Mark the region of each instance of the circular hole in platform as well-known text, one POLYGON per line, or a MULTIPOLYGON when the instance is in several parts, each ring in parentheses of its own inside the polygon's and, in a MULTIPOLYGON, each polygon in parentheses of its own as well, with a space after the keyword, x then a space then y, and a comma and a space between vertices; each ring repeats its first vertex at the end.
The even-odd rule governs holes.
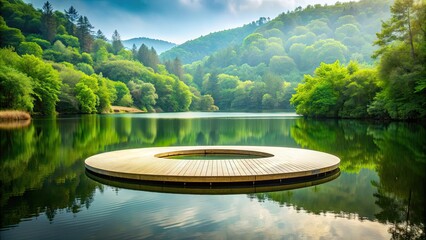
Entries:
POLYGON ((154 156, 160 158, 175 159, 198 160, 221 160, 249 159, 262 158, 273 157, 274 155, 267 153, 263 152, 242 150, 222 149, 199 149, 195 150, 188 150, 169 152, 157 154, 154 156))

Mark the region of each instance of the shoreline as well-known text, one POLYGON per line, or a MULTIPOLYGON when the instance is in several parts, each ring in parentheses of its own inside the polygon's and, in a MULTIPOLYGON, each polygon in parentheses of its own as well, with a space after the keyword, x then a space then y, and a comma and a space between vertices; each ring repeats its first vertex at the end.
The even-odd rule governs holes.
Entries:
POLYGON ((0 110, 0 122, 18 121, 25 120, 29 120, 31 119, 31 115, 28 112, 16 110, 0 110))

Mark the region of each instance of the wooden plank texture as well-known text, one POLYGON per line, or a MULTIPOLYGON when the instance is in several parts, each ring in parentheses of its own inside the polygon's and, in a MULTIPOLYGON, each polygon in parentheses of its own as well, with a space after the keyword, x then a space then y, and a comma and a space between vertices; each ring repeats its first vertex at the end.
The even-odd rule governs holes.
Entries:
POLYGON ((325 153, 311 150, 279 147, 245 146, 194 146, 192 147, 166 147, 133 149, 102 153, 86 159, 85 164, 90 171, 103 175, 132 179, 155 181, 194 182, 236 182, 251 181, 255 179, 268 180, 285 179, 313 175, 331 171, 339 167, 340 159, 335 156, 325 153), (230 154, 250 155, 255 158, 237 159, 232 158, 226 159, 195 160, 189 159, 171 159, 166 157, 173 155, 187 155, 196 154, 225 153, 230 154))

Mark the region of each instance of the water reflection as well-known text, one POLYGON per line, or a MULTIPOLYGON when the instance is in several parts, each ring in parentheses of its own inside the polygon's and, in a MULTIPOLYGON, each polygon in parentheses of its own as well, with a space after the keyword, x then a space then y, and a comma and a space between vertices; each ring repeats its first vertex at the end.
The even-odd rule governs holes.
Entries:
POLYGON ((88 171, 86 171, 86 175, 90 178, 105 185, 121 188, 146 191, 185 194, 207 194, 212 195, 235 194, 250 194, 266 192, 271 192, 288 190, 314 186, 334 180, 340 175, 340 170, 336 169, 326 175, 318 177, 310 177, 295 179, 286 182, 276 181, 271 181, 267 183, 257 183, 256 185, 248 183, 230 184, 215 184, 211 185, 207 184, 192 184, 184 185, 181 183, 167 184, 152 182, 129 181, 129 180, 107 177, 88 171))
POLYGON ((21 120, 15 121, 17 120, 11 121, 0 121, 0 129, 7 130, 15 129, 24 128, 30 125, 31 121, 31 119, 26 119, 28 120, 21 120))
MULTIPOLYGON (((309 148, 337 155, 341 160, 341 175, 338 179, 319 185, 301 189, 251 194, 246 195, 215 196, 227 214, 223 214, 216 209, 207 211, 219 219, 210 230, 208 226, 213 222, 203 222, 203 218, 193 217, 185 226, 195 231, 216 233, 218 229, 233 230, 226 224, 231 224, 235 229, 256 231, 256 225, 279 229, 285 224, 288 236, 310 237, 316 230, 301 235, 295 233, 304 221, 316 221, 336 225, 332 227, 336 232, 339 224, 349 232, 352 227, 368 232, 368 225, 363 225, 363 221, 375 221, 373 229, 385 229, 386 235, 388 231, 395 238, 424 238, 425 208, 425 197, 424 193, 426 157, 426 129, 424 125, 411 123, 373 123, 360 121, 332 120, 322 121, 280 116, 242 117, 167 118, 135 117, 140 115, 111 115, 95 116, 89 115, 54 119, 34 119, 28 127, 17 129, 0 129, 0 184, 1 230, 10 229, 0 235, 24 233, 28 226, 37 226, 36 221, 21 222, 44 214, 50 223, 60 216, 71 214, 84 218, 89 208, 92 212, 93 222, 107 221, 104 216, 94 214, 102 206, 111 209, 111 199, 104 199, 106 186, 90 179, 85 174, 84 159, 91 155, 106 151, 142 147, 192 145, 258 145, 309 148), (237 216, 254 217, 249 212, 263 215, 263 221, 251 219, 246 221, 237 216), (220 220, 222 215, 238 218, 238 224, 232 225, 230 221, 220 220), (268 204, 254 206, 243 199, 268 204), (9 230, 15 225, 16 232, 9 230), (268 214, 264 211, 281 213, 268 214), (289 214, 292 218, 283 218, 289 214), (291 222, 283 223, 284 219, 291 222)), ((144 218, 144 224, 149 224, 151 233, 166 237, 178 222, 172 220, 164 222, 144 218)), ((176 214, 189 215, 193 213, 184 202, 199 197, 176 194, 173 199, 176 214)), ((124 200, 124 196, 129 193, 119 187, 115 195, 128 213, 135 210, 135 200, 124 200)), ((168 197, 159 193, 149 193, 154 201, 167 202, 168 197)), ((162 206, 148 204, 141 207, 146 211, 158 211, 162 206)), ((117 224, 125 215, 115 211, 110 220, 117 224)), ((94 231, 85 225, 75 223, 81 232, 94 231)), ((139 235, 134 224, 129 227, 134 237, 139 235)), ((282 236, 279 231, 271 231, 271 236, 282 236)), ((143 192, 131 192, 137 196, 148 196, 143 192)), ((203 200, 210 201, 213 196, 206 196, 203 200)), ((203 204, 191 201, 198 208, 203 204)), ((329 234, 322 234, 326 237, 334 237, 329 234)), ((63 227, 70 223, 65 222, 63 227)))

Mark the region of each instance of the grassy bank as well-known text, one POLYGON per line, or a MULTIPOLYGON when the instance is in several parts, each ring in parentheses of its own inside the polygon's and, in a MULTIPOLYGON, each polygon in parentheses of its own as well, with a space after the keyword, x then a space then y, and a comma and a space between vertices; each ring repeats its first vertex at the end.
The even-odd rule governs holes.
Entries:
POLYGON ((115 113, 141 113, 146 112, 141 110, 140 109, 128 107, 118 106, 111 106, 111 108, 114 114, 115 113))
POLYGON ((27 120, 31 119, 31 117, 29 113, 23 111, 13 110, 2 110, 4 111, 0 111, 0 122, 3 121, 14 121, 23 120, 27 120))

